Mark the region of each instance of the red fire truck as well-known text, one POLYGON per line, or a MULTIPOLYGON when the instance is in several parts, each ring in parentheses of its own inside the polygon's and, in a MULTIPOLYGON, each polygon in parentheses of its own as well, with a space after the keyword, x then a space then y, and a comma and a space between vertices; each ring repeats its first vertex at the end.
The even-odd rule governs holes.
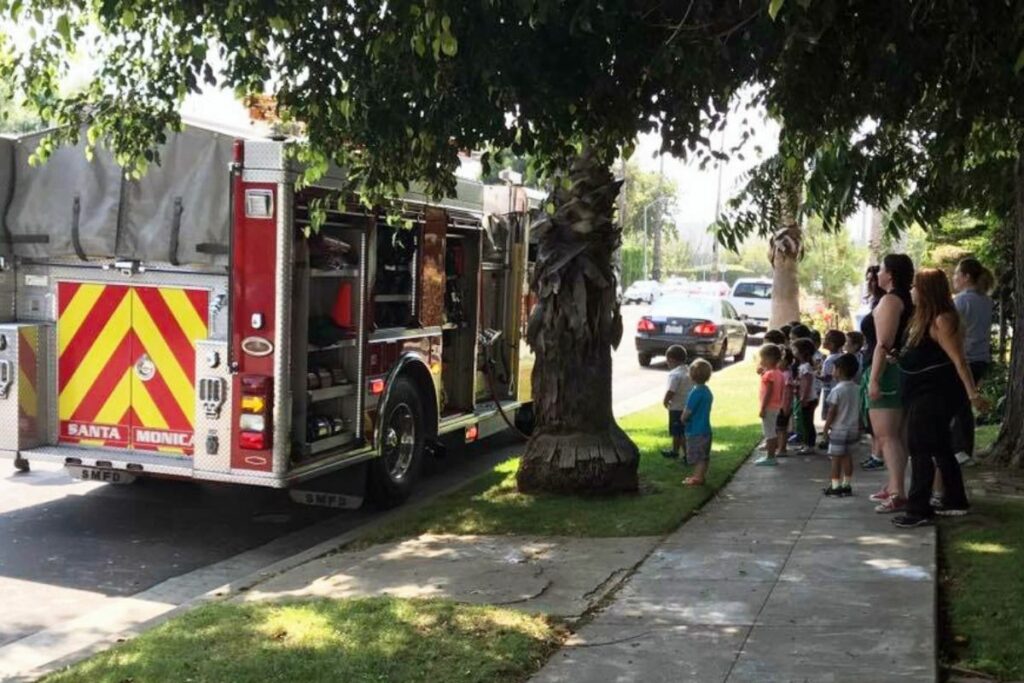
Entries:
POLYGON ((59 149, 45 165, 29 162, 42 136, 0 140, 0 209, 3 215, 0 278, 0 452, 25 470, 33 460, 62 462, 78 477, 113 483, 154 476, 287 488, 305 502, 350 506, 362 502, 361 487, 385 506, 402 502, 413 488, 423 460, 445 434, 473 442, 527 416, 530 398, 530 356, 522 339, 529 254, 528 198, 524 189, 459 180, 456 196, 437 203, 414 191, 378 211, 367 211, 354 201, 338 206, 345 178, 334 168, 315 186, 300 188, 288 141, 240 137, 197 125, 169 135, 157 163, 140 179, 128 178, 112 156, 101 149, 88 161, 81 147, 59 149), (328 197, 330 207, 319 231, 311 230, 311 205, 328 197), (315 482, 359 480, 355 493, 335 495, 315 482))

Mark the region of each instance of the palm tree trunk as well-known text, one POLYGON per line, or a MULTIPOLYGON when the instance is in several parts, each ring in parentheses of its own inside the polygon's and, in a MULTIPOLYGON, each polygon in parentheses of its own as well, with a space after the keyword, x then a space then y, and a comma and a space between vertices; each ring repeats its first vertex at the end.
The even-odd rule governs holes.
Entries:
POLYGON ((780 188, 780 215, 781 225, 771 239, 770 258, 773 268, 772 310, 769 327, 776 329, 792 321, 800 320, 799 297, 799 287, 797 275, 798 264, 803 254, 803 233, 799 220, 799 211, 802 198, 802 170, 796 169, 789 171, 784 171, 780 188))
POLYGON ((612 255, 619 244, 622 230, 611 222, 619 185, 604 166, 587 150, 576 159, 570 174, 571 189, 557 188, 550 197, 557 210, 533 226, 539 249, 531 287, 538 302, 531 314, 526 337, 536 356, 532 377, 536 426, 518 470, 517 483, 521 492, 542 492, 600 494, 637 491, 639 451, 613 418, 611 405, 612 349, 622 337, 622 322, 615 295, 615 274, 611 266, 612 255))
POLYGON ((1016 203, 1015 212, 1016 225, 1014 258, 1013 329, 1006 409, 999 435, 992 449, 991 458, 995 463, 1018 469, 1024 468, 1024 141, 1018 148, 1015 178, 1016 203))

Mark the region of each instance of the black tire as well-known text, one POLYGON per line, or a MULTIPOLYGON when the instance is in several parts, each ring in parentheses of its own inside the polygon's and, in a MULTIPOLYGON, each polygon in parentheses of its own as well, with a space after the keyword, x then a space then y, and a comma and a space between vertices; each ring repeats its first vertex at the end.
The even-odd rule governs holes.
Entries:
POLYGON ((527 436, 532 435, 536 424, 536 418, 532 402, 523 405, 516 411, 515 418, 513 422, 518 430, 527 436))
POLYGON ((747 345, 746 341, 745 341, 739 352, 734 355, 734 362, 741 362, 746 358, 747 345))
POLYGON ((367 488, 368 497, 377 506, 383 508, 394 508, 406 501, 411 494, 418 479, 424 461, 425 431, 426 422, 421 400, 414 384, 406 377, 399 377, 391 388, 385 407, 382 412, 381 442, 378 446, 379 455, 369 461, 367 488))
POLYGON ((640 367, 650 367, 652 360, 652 355, 645 353, 638 353, 638 360, 640 367))
POLYGON ((717 371, 721 370, 724 366, 727 355, 727 340, 723 340, 720 352, 716 357, 709 359, 711 365, 713 370, 717 371))

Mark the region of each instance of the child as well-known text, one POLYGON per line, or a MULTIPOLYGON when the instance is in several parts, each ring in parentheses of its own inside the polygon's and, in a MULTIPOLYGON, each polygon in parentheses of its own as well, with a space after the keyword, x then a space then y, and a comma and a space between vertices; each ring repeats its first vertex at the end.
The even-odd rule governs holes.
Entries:
POLYGON ((821 395, 822 407, 822 419, 827 419, 829 402, 827 397, 836 383, 833 376, 835 362, 842 354, 846 340, 846 336, 843 332, 834 329, 826 332, 823 343, 827 354, 822 363, 820 377, 822 388, 821 395))
POLYGON ((689 393, 683 415, 685 425, 686 455, 687 462, 695 467, 693 474, 684 480, 684 484, 691 486, 703 485, 708 468, 711 450, 712 436, 710 416, 714 396, 706 384, 712 374, 711 364, 703 359, 697 359, 689 367, 689 376, 694 385, 689 393))
POLYGON ((686 403, 687 397, 692 386, 688 372, 686 351, 682 346, 674 345, 666 350, 666 360, 670 371, 668 377, 668 386, 662 403, 668 411, 669 427, 669 432, 672 438, 672 451, 662 451, 663 456, 669 458, 678 458, 681 452, 685 455, 684 428, 682 421, 682 416, 686 403))
POLYGON ((865 336, 859 331, 850 331, 845 334, 846 339, 843 351, 854 356, 858 362, 858 370, 853 380, 856 384, 860 382, 864 366, 863 348, 865 343, 865 336))
POLYGON ((788 342, 788 337, 782 330, 776 329, 772 329, 765 333, 764 338, 764 342, 774 344, 778 346, 785 346, 788 342))
POLYGON ((777 456, 787 456, 788 437, 791 418, 793 413, 794 389, 792 370, 794 363, 794 358, 791 350, 787 347, 780 347, 782 357, 778 367, 783 377, 783 395, 782 406, 777 417, 776 427, 777 443, 777 456))
POLYGON ((829 410, 824 429, 829 439, 828 453, 831 463, 830 486, 822 492, 827 496, 852 496, 852 449, 859 439, 859 412, 860 391, 858 385, 852 381, 858 367, 857 358, 851 354, 843 354, 835 362, 834 373, 838 382, 828 396, 829 410))
POLYGON ((777 438, 776 429, 779 414, 783 406, 784 395, 786 380, 778 367, 782 359, 782 353, 778 346, 769 343, 762 346, 759 353, 760 363, 760 410, 759 414, 762 424, 762 429, 766 444, 767 455, 754 462, 758 465, 776 465, 777 438))
POLYGON ((815 392, 815 372, 813 364, 815 350, 811 339, 796 339, 792 346, 798 367, 798 396, 800 411, 800 441, 802 445, 797 453, 802 455, 813 453, 816 443, 816 435, 814 423, 814 416, 818 403, 818 398, 815 392))

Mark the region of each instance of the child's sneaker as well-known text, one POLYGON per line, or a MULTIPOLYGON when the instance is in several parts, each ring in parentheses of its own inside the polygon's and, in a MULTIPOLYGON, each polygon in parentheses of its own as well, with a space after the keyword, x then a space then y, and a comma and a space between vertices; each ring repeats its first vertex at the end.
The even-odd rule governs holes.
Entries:
POLYGON ((777 466, 776 457, 771 457, 766 456, 757 459, 754 464, 757 466, 777 466))
POLYGON ((884 460, 873 457, 875 456, 871 456, 861 464, 862 468, 867 471, 882 470, 887 469, 884 460))
POLYGON ((892 519, 892 524, 899 528, 913 528, 926 526, 930 526, 934 524, 934 519, 927 517, 923 517, 919 515, 907 514, 900 515, 892 519))
POLYGON ((902 512, 906 509, 907 503, 906 499, 890 496, 888 499, 882 502, 874 508, 876 513, 883 514, 889 514, 902 512))
POLYGON ((815 449, 809 446, 804 445, 799 448, 796 452, 797 455, 812 455, 816 453, 815 449))
POLYGON ((853 494, 851 485, 847 484, 840 487, 840 497, 851 497, 853 494))
POLYGON ((842 494, 842 487, 836 488, 829 486, 823 489, 823 494, 827 497, 840 497, 842 494))
POLYGON ((671 459, 678 459, 678 452, 671 450, 662 450, 661 453, 663 457, 671 459))

